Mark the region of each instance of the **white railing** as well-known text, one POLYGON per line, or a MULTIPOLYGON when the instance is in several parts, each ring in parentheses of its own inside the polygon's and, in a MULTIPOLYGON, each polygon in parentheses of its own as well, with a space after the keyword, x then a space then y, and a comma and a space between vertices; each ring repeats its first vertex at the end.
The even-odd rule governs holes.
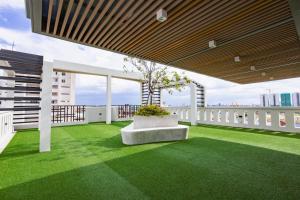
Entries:
MULTIPOLYGON (((219 125, 228 126, 248 128, 264 129, 268 130, 300 133, 300 108, 286 107, 287 108, 281 107, 208 107, 204 108, 198 108, 197 114, 196 118, 198 123, 203 124, 219 125)), ((177 114, 180 121, 189 122, 191 118, 190 113, 190 107, 168 107, 167 109, 172 113, 177 114)))
POLYGON ((4 137, 8 134, 14 133, 13 132, 13 113, 11 112, 0 112, 0 139, 4 137))

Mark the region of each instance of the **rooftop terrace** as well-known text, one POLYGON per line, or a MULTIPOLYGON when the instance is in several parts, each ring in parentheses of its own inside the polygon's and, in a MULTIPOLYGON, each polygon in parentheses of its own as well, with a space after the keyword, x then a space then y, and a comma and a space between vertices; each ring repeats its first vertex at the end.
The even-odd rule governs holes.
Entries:
POLYGON ((190 126, 190 139, 182 142, 173 142, 142 145, 128 147, 122 144, 120 136, 120 128, 126 126, 129 122, 115 122, 110 125, 99 123, 86 125, 52 128, 52 152, 38 153, 39 139, 38 131, 34 130, 19 131, 0 158, 0 195, 2 200, 9 199, 119 199, 200 199, 297 199, 300 195, 300 135, 260 130, 210 126, 190 126))

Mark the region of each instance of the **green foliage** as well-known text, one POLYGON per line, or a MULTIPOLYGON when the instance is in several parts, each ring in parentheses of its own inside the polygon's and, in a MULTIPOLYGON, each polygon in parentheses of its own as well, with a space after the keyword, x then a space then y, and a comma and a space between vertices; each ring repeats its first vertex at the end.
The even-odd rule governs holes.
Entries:
POLYGON ((157 64, 153 62, 149 62, 138 58, 130 57, 125 57, 124 62, 128 64, 129 64, 130 68, 125 64, 123 67, 125 72, 138 72, 142 74, 143 76, 143 81, 148 84, 148 89, 149 91, 147 99, 147 104, 152 104, 152 97, 156 88, 163 88, 167 90, 171 95, 172 93, 172 89, 174 89, 181 92, 181 88, 190 83, 190 79, 182 73, 180 75, 178 72, 174 71, 172 72, 168 70, 167 66, 157 66, 157 64))
POLYGON ((166 110, 165 109, 160 107, 156 105, 145 105, 147 106, 142 106, 135 114, 135 115, 146 116, 158 116, 169 115, 170 113, 166 110))

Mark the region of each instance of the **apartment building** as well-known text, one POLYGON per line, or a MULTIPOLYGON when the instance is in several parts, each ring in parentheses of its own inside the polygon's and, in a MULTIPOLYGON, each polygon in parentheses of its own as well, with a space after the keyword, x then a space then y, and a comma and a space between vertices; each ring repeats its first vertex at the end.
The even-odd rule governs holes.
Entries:
MULTIPOLYGON (((10 90, 0 90, 0 108, 9 108, 13 107, 13 102, 11 101, 6 101, 5 98, 12 98, 14 96, 14 92, 10 90)), ((15 83, 14 82, 14 81, 2 79, 1 81, 0 79, 0 87, 13 87, 15 83)), ((0 70, 0 76, 5 77, 9 77, 14 76, 14 72, 6 70, 0 70)))
POLYGON ((72 73, 54 71, 53 73, 52 90, 52 105, 74 105, 75 103, 75 83, 76 75, 72 73))
POLYGON ((260 95, 260 104, 262 107, 279 106, 286 106, 290 107, 291 106, 296 107, 300 107, 300 93, 282 93, 278 94, 264 94, 260 95))

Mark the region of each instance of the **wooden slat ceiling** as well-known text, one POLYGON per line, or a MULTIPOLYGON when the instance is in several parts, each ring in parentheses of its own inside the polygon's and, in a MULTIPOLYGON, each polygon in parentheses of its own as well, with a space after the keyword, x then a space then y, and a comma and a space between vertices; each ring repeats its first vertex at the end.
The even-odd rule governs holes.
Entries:
POLYGON ((289 5, 288 0, 159 0, 42 0, 42 22, 41 33, 95 47, 142 58, 223 79, 239 83, 250 83, 289 78, 300 77, 300 46, 295 25, 289 5), (163 23, 156 21, 156 11, 163 7, 168 12, 168 19, 163 23), (209 49, 207 43, 214 39, 217 43, 217 48, 209 49), (234 62, 234 56, 240 56, 241 62, 234 62), (251 70, 251 66, 255 66, 255 70, 251 70), (263 71, 266 76, 261 76, 263 71))

